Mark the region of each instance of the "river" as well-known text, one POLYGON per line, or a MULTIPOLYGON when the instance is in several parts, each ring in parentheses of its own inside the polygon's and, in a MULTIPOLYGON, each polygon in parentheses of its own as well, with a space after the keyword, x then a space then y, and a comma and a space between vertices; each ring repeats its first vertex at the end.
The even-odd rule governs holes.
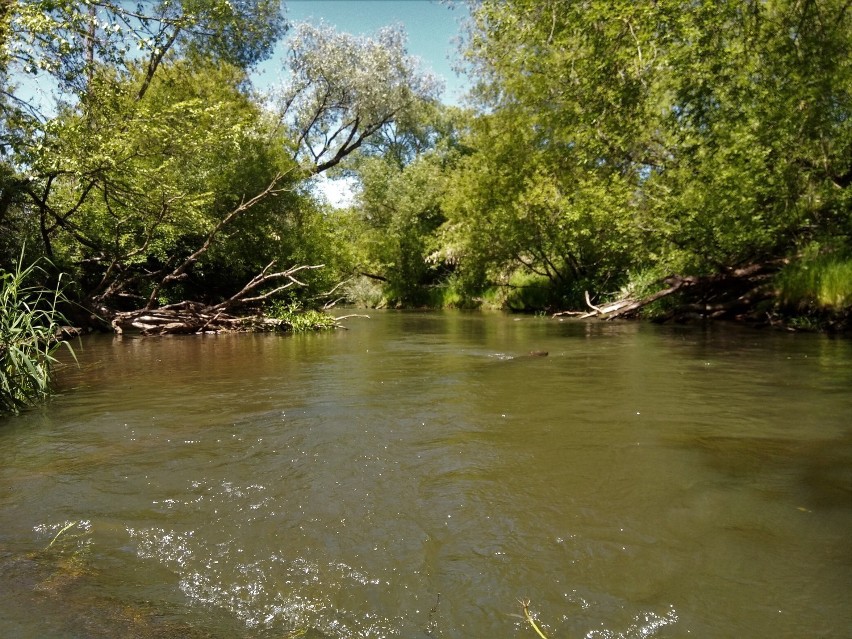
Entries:
POLYGON ((529 610, 548 639, 792 637, 849 638, 852 624, 852 342, 824 336, 761 331, 722 325, 704 327, 570 321, 480 313, 386 311, 346 321, 349 330, 307 335, 237 335, 155 338, 91 336, 78 345, 79 364, 59 370, 59 395, 45 407, 0 422, 0 637, 421 638, 536 638, 518 600, 529 600, 529 610))

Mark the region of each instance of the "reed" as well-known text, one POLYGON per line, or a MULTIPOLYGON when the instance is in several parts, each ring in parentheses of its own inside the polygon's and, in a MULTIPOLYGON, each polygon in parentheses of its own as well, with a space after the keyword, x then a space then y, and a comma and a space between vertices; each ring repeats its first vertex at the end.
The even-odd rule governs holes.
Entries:
POLYGON ((56 288, 50 289, 31 281, 44 278, 46 272, 36 264, 24 267, 22 254, 13 272, 0 271, 0 370, 0 414, 17 414, 25 408, 45 399, 51 392, 52 368, 56 361, 53 353, 64 343, 73 355, 73 350, 68 344, 57 339, 65 319, 57 307, 64 299, 61 289, 61 278, 56 288))

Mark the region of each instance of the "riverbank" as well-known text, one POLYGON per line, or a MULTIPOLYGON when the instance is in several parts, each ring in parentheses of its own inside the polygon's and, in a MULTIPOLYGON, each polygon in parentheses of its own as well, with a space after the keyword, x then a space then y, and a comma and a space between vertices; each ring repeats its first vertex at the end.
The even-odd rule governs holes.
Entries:
POLYGON ((566 294, 546 277, 515 274, 506 278, 506 282, 489 286, 477 295, 472 295, 450 279, 444 283, 424 288, 411 305, 385 297, 381 286, 364 278, 348 289, 354 304, 372 308, 411 308, 500 310, 516 313, 587 319, 640 319, 658 323, 686 323, 722 321, 789 331, 846 334, 852 332, 852 260, 823 257, 791 263, 784 261, 754 264, 719 275, 701 276, 657 276, 652 273, 642 273, 633 277, 615 293, 597 294, 584 290, 566 294))

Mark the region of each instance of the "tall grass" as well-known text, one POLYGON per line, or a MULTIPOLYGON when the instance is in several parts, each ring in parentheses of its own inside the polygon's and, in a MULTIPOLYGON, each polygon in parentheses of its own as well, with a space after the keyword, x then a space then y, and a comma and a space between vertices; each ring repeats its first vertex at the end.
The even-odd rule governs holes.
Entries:
POLYGON ((841 312, 852 306, 852 255, 840 253, 830 253, 813 256, 808 256, 786 267, 778 276, 779 297, 785 305, 802 310, 809 308, 824 311, 841 312))
POLYGON ((39 284, 29 282, 46 273, 38 265, 23 266, 23 254, 13 272, 0 271, 0 366, 0 414, 17 414, 23 409, 45 399, 51 393, 51 379, 52 367, 56 361, 54 354, 61 344, 56 338, 65 320, 57 307, 64 299, 59 286, 55 289, 49 289, 39 284))

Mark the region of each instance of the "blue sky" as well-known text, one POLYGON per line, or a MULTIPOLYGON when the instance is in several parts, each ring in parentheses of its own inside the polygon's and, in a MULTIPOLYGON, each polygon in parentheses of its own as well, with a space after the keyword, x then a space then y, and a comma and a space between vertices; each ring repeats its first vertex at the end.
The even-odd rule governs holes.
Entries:
MULTIPOLYGON (((287 18, 295 23, 305 21, 315 23, 321 21, 342 31, 358 35, 371 35, 382 27, 401 23, 408 35, 408 52, 420 58, 424 67, 443 79, 446 86, 443 101, 449 104, 459 104, 467 85, 464 77, 456 74, 452 69, 458 48, 457 40, 462 32, 461 21, 468 15, 466 6, 461 2, 452 7, 433 0, 285 0, 287 18)), ((263 65, 266 70, 255 82, 260 85, 267 77, 269 82, 275 82, 274 62, 263 65)))

